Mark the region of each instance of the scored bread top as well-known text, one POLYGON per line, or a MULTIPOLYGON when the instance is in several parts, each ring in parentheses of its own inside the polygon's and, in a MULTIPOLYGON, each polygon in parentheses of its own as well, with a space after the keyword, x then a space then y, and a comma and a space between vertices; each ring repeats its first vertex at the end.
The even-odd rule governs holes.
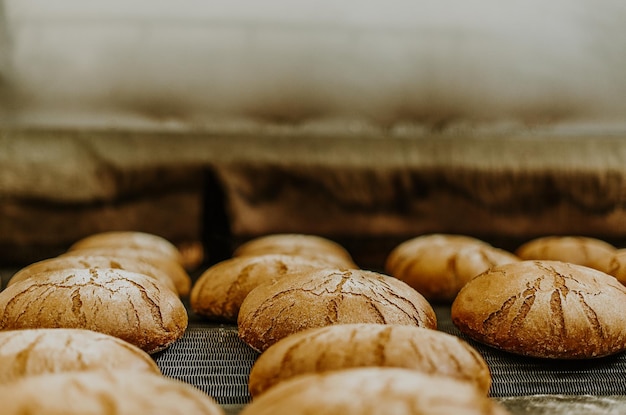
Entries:
POLYGON ((488 365, 480 354, 468 344, 455 336, 431 329, 405 325, 365 324, 338 324, 325 327, 311 329, 290 335, 277 342, 260 355, 252 367, 249 378, 249 390, 253 398, 277 384, 293 377, 307 373, 323 372, 358 367, 397 367, 415 370, 420 372, 445 376, 472 382, 487 396, 491 383, 491 377, 488 365))
POLYGON ((29 329, 0 331, 0 384, 12 382, 23 377, 57 372, 108 369, 140 370, 160 374, 160 370, 153 359, 145 352, 135 346, 116 337, 84 329, 70 329, 57 328, 53 329, 29 329))
POLYGON ((206 317, 228 321, 236 321, 241 304, 250 291, 263 282, 274 281, 301 271, 326 268, 330 265, 326 262, 305 257, 290 255, 268 254, 264 255, 245 257, 236 257, 221 262, 207 269, 198 279, 191 290, 190 299, 190 305, 194 312, 206 317))
POLYGON ((516 250, 516 254, 521 258, 525 260, 553 260, 577 264, 594 268, 598 268, 598 262, 611 255, 617 250, 614 246, 604 241, 595 238, 579 236, 546 236, 531 240, 522 245, 516 250))
POLYGON ((304 374, 282 382, 256 398, 242 411, 240 415, 305 415, 314 414, 337 415, 385 414, 404 415, 427 414, 502 415, 508 413, 504 408, 490 399, 472 383, 439 376, 425 374, 411 370, 399 368, 368 367, 348 369, 317 374, 304 374))
POLYGON ((56 373, 23 378, 10 384, 0 385, 0 397, 3 415, 23 415, 27 414, 48 415, 127 415, 150 414, 185 415, 224 415, 223 410, 212 398, 189 384, 163 376, 136 371, 112 371, 97 370, 93 371, 56 373))
POLYGON ((84 328, 112 335, 127 341, 150 353, 162 350, 182 336, 187 326, 188 317, 184 305, 174 292, 153 279, 137 273, 114 269, 97 269, 67 269, 51 272, 36 279, 27 279, 12 285, 0 293, 0 330, 32 328, 84 328))
POLYGON ((104 268, 119 269, 139 273, 154 278, 177 293, 176 286, 171 278, 165 272, 153 265, 137 258, 101 255, 78 255, 74 256, 57 257, 43 260, 29 265, 16 272, 9 281, 7 286, 39 274, 70 268, 104 268))
POLYGON ((451 303, 462 287, 475 276, 495 266, 520 261, 518 257, 509 252, 492 246, 478 239, 461 235, 437 234, 429 234, 410 239, 402 243, 392 250, 387 259, 385 267, 387 273, 405 282, 414 288, 430 301, 434 301, 451 303))
POLYGON ((302 273, 270 283, 265 283, 252 290, 242 303, 238 318, 239 334, 243 341, 261 352, 283 337, 305 329, 343 323, 364 323, 403 324, 431 328, 436 328, 436 316, 430 304, 416 291, 400 280, 371 271, 357 270, 320 269, 302 273))
POLYGON ((557 261, 524 261, 497 267, 473 279, 462 289, 452 305, 451 314, 452 320, 459 330, 475 340, 509 352, 536 357, 570 359, 599 357, 619 352, 626 349, 626 288, 613 277, 588 267, 557 261))

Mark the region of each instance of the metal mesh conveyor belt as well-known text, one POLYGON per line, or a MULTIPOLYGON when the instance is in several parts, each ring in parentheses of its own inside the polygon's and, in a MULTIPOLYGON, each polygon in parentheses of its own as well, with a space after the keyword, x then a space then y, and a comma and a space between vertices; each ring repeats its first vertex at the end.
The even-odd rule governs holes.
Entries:
MULTIPOLYGON (((459 333, 451 321, 449 307, 437 306, 438 326, 440 330, 462 337, 476 348, 487 361, 492 372, 493 383, 490 395, 497 398, 502 397, 538 395, 626 395, 626 354, 601 359, 581 361, 558 361, 526 358, 498 351, 469 340, 459 333)), ((219 403, 226 406, 242 406, 250 400, 247 390, 248 373, 258 354, 238 339, 236 326, 211 324, 191 315, 189 327, 184 337, 167 350, 156 356, 156 360, 165 375, 191 383, 215 398, 219 403)))

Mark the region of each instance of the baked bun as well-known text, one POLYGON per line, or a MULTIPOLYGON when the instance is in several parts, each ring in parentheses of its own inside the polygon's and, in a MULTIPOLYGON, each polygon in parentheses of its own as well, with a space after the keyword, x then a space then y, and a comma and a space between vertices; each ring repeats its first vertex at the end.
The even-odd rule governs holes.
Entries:
POLYGON ((368 324, 339 324, 304 331, 285 337, 262 353, 252 367, 249 378, 249 391, 254 398, 274 385, 298 375, 360 367, 396 367, 410 369, 425 373, 450 377, 471 382, 487 396, 491 383, 491 375, 486 362, 478 352, 458 337, 426 328, 402 325, 368 324))
POLYGON ((175 292, 177 291, 173 281, 168 275, 158 268, 142 260, 125 257, 104 256, 100 255, 88 256, 78 256, 57 257, 40 261, 29 265, 15 273, 9 281, 7 285, 8 286, 31 277, 35 277, 39 274, 71 268, 106 268, 119 269, 139 273, 155 279, 175 292))
POLYGON ((478 341, 498 349, 522 355, 545 358, 572 359, 594 358, 613 354, 626 350, 626 289, 615 278, 604 273, 587 267, 556 261, 524 261, 497 267, 476 277, 463 288, 452 305, 451 316, 453 322, 461 332, 478 341))
POLYGON ((178 249, 170 242, 164 238, 153 234, 133 231, 111 231, 94 234, 84 238, 74 243, 69 249, 69 251, 92 248, 126 248, 144 250, 153 252, 165 259, 171 260, 183 265, 183 261, 182 256, 178 249))
POLYGON ((321 269, 302 273, 270 283, 265 283, 252 290, 242 303, 238 318, 239 337, 257 351, 263 351, 282 338, 306 329, 344 323, 370 323, 410 325, 429 328, 436 328, 436 316, 430 304, 416 291, 401 281, 372 271, 356 270, 321 269))
POLYGON ((104 269, 68 269, 50 272, 35 279, 28 279, 14 284, 0 293, 0 330, 35 328, 83 328, 115 336, 135 345, 148 353, 154 353, 167 347, 182 336, 187 326, 188 319, 186 309, 175 293, 155 280, 140 274, 127 271, 104 269))
POLYGON ((511 253, 494 247, 478 239, 461 235, 431 234, 414 238, 404 242, 392 250, 387 259, 385 269, 387 273, 405 282, 422 294, 428 301, 451 303, 459 291, 468 281, 477 275, 497 265, 520 261, 520 259, 511 253))
POLYGON ((388 415, 452 414, 475 415, 485 415, 508 414, 506 410, 486 396, 471 383, 399 368, 355 368, 317 374, 305 374, 280 383, 255 399, 242 411, 240 415, 306 415, 313 414, 336 415, 388 415))
POLYGON ((598 262, 604 260, 604 258, 613 254, 617 250, 614 246, 604 241, 594 238, 579 236, 547 236, 534 239, 522 245, 516 250, 516 254, 522 259, 527 260, 552 260, 566 262, 596 268, 598 267, 598 262))
POLYGON ((278 254, 295 255, 324 260, 328 262, 335 267, 344 268, 358 268, 347 250, 339 244, 329 239, 314 235, 300 234, 274 234, 253 239, 241 245, 234 251, 233 256, 237 257, 242 256, 249 256, 269 254, 278 254))
POLYGON ((224 415, 223 411, 213 399, 201 391, 186 383, 162 376, 136 371, 100 371, 57 373, 23 378, 16 382, 0 386, 0 398, 3 415, 23 415, 27 414, 48 415, 127 415, 150 414, 185 415, 224 415))
POLYGON ((617 249, 614 253, 598 259, 594 267, 595 268, 616 278, 621 284, 626 285, 626 250, 622 249, 617 249))
POLYGON ((161 255, 152 251, 140 249, 132 248, 100 247, 102 248, 92 248, 76 249, 63 254, 58 257, 93 256, 107 256, 119 258, 127 258, 136 260, 147 263, 157 268, 167 275, 173 282, 179 295, 184 297, 188 295, 190 291, 192 283, 191 278, 185 269, 178 263, 169 259, 165 258, 161 255))
POLYGON ((302 271, 325 268, 329 266, 326 262, 304 257, 289 255, 270 254, 266 255, 232 258, 221 262, 207 269, 198 279, 191 290, 190 299, 190 305, 195 313, 209 318, 236 322, 241 303, 251 290, 263 282, 274 281, 297 272, 302 271))
POLYGON ((0 384, 10 383, 22 377, 52 373, 71 371, 100 370, 137 370, 160 374, 160 370, 152 358, 145 352, 129 343, 115 337, 83 329, 29 329, 0 331, 0 384))

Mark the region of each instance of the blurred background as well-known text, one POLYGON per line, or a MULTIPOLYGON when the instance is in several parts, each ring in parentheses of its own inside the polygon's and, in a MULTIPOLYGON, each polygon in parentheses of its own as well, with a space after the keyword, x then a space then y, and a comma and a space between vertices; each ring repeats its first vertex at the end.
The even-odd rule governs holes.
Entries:
POLYGON ((218 1, 84 1, 0 0, 0 263, 19 264, 54 255, 87 234, 105 230, 132 229, 157 233, 182 246, 201 250, 208 263, 224 258, 238 242, 265 233, 297 232, 321 234, 345 243, 363 266, 379 267, 389 248, 405 238, 428 232, 463 233, 481 237, 510 249, 528 238, 548 234, 585 234, 621 243, 626 235, 624 166, 626 159, 626 7, 622 1, 435 1, 218 1))

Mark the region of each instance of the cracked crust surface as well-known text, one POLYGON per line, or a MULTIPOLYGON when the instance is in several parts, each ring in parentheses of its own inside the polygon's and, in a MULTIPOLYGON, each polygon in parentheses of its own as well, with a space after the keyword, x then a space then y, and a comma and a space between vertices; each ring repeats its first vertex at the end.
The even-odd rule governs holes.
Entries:
POLYGON ((139 273, 154 278, 174 291, 177 292, 176 286, 171 278, 165 272, 153 265, 140 259, 125 257, 108 255, 78 255, 76 256, 71 256, 51 258, 34 263, 23 268, 14 274, 7 284, 9 286, 23 280, 52 271, 56 271, 71 268, 106 268, 119 269, 139 273))
POLYGON ((604 241, 595 238, 579 236, 547 236, 534 239, 523 244, 516 250, 516 254, 521 258, 525 260, 553 260, 572 263, 599 269, 599 263, 604 261, 607 256, 611 256, 617 250, 614 246, 604 241))
POLYGON ((323 261, 294 255, 267 254, 267 255, 236 257, 221 262, 207 269, 198 279, 191 290, 190 299, 190 305, 194 312, 207 318, 236 322, 241 304, 250 291, 263 282, 274 281, 302 271, 326 268, 331 265, 323 261))
POLYGON ((518 354, 546 358, 577 359, 601 357, 626 350, 626 288, 613 277, 602 272, 586 267, 558 261, 524 261, 497 267, 475 278, 463 288, 452 305, 452 322, 464 333, 478 341, 499 349, 518 354))
POLYGON ((150 414, 187 415, 224 415, 223 411, 215 401, 204 393, 190 385, 167 377, 135 371, 121 371, 66 372, 24 378, 16 382, 0 386, 0 398, 3 415, 82 415, 86 414, 99 415, 127 415, 150 414))
POLYGON ((385 269, 387 273, 405 282, 414 288, 430 301, 451 303, 462 287, 475 276, 495 266, 520 261, 518 257, 509 252, 494 247, 478 239, 462 235, 440 234, 430 234, 417 237, 404 242, 399 245, 390 252, 385 265, 385 269))
POLYGON ((28 329, 4 331, 0 332, 0 384, 13 382, 23 377, 57 372, 109 369, 140 370, 160 374, 160 370, 152 358, 146 353, 137 347, 116 337, 83 329, 28 329))
POLYGON ((240 415, 293 415, 324 414, 328 415, 377 414, 411 415, 430 414, 486 415, 507 414, 506 410, 487 397, 471 383, 399 368, 356 368, 318 374, 305 374, 280 383, 255 399, 242 411, 240 415))
POLYGON ((183 266, 176 262, 164 257, 160 254, 149 250, 134 248, 112 247, 94 247, 92 248, 85 248, 72 250, 59 256, 61 258, 79 256, 102 256, 119 257, 132 259, 147 263, 157 268, 170 277, 174 284, 179 295, 182 297, 189 295, 192 283, 191 278, 183 266))
POLYGON ((436 317, 433 309, 423 296, 403 282, 376 272, 361 270, 322 269, 302 273, 271 283, 265 283, 252 290, 242 303, 238 317, 239 335, 241 339, 255 349, 262 351, 284 337, 306 329, 344 323, 363 323, 400 324, 431 328, 436 328, 436 317))
POLYGON ((274 234, 256 238, 245 243, 238 247, 232 255, 236 257, 270 254, 279 254, 296 255, 321 260, 327 261, 333 266, 343 268, 358 268, 348 251, 341 245, 329 239, 317 235, 299 234, 274 234))
POLYGON ((50 272, 36 279, 28 279, 14 284, 0 293, 0 330, 35 328, 82 328, 104 333, 123 339, 149 353, 154 353, 167 347, 184 334, 188 320, 187 313, 183 304, 175 293, 155 280, 140 274, 116 269, 94 268, 90 269, 68 269, 50 272))
POLYGON ((250 371, 249 388, 251 394, 254 398, 277 384, 298 375, 360 367, 396 367, 409 369, 428 374, 434 374, 472 382, 487 396, 491 383, 491 376, 486 362, 478 352, 459 338, 436 330, 403 325, 359 324, 340 324, 324 327, 311 329, 288 336, 273 345, 260 355, 250 371))

